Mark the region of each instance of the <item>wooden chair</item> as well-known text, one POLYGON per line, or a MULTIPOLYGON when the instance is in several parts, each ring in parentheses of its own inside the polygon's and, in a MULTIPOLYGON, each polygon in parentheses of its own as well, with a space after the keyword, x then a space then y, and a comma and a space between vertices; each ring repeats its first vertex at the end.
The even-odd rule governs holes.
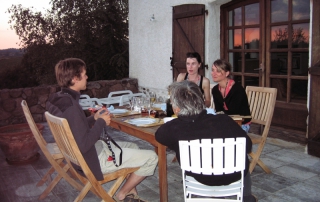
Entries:
POLYGON ((50 181, 49 185, 47 187, 42 193, 39 197, 40 200, 45 198, 51 191, 60 180, 62 177, 77 190, 81 190, 82 186, 73 179, 66 173, 70 169, 69 165, 63 163, 64 158, 56 144, 57 143, 47 143, 38 129, 31 114, 28 106, 25 100, 22 100, 21 105, 27 121, 32 132, 40 148, 52 167, 48 171, 43 177, 37 184, 36 186, 42 186, 46 181, 50 181), (57 172, 57 176, 52 181, 50 175, 55 171, 57 172))
POLYGON ((258 144, 258 148, 255 152, 251 152, 250 155, 252 157, 250 165, 250 174, 257 164, 267 173, 271 173, 271 170, 260 160, 260 156, 263 150, 269 131, 273 115, 275 104, 277 92, 277 88, 262 87, 246 86, 246 92, 248 99, 252 118, 251 122, 258 124, 263 128, 262 132, 259 137, 255 136, 252 134, 248 134, 252 140, 253 144, 258 144))
POLYGON ((89 168, 80 151, 72 133, 68 123, 66 119, 57 117, 52 115, 48 112, 45 112, 45 116, 49 125, 51 131, 61 151, 70 167, 72 167, 71 162, 81 167, 85 175, 85 177, 77 173, 76 174, 77 176, 85 185, 77 197, 74 201, 82 201, 85 196, 88 192, 90 190, 105 201, 113 201, 112 197, 115 193, 126 177, 131 173, 132 173, 140 168, 126 168, 110 173, 104 174, 104 180, 100 181, 97 181, 91 170, 89 168), (112 186, 107 193, 101 185, 116 179, 116 180, 112 186))
POLYGON ((108 96, 109 97, 103 98, 99 98, 99 100, 100 102, 108 107, 112 104, 118 104, 119 106, 123 106, 121 105, 120 105, 122 101, 121 100, 122 96, 125 95, 131 95, 134 93, 130 90, 122 90, 120 91, 114 91, 109 93, 108 96))
POLYGON ((179 141, 180 161, 182 172, 184 195, 184 202, 195 201, 243 201, 243 187, 246 153, 246 139, 242 137, 238 138, 212 139, 206 139, 187 141, 179 141), (193 177, 185 175, 185 171, 190 171, 194 173, 201 173, 207 175, 217 175, 228 174, 236 172, 241 172, 241 179, 228 185, 220 186, 208 186, 196 181, 193 177), (198 196, 213 197, 217 197, 236 196, 236 199, 206 198, 200 197, 198 196))

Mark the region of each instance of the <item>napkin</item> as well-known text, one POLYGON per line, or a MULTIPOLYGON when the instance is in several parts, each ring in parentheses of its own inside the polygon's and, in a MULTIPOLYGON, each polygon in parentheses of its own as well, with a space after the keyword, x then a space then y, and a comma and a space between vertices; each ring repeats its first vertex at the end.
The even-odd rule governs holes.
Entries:
POLYGON ((106 109, 110 110, 108 111, 110 111, 114 110, 114 106, 112 105, 106 109))
POLYGON ((166 111, 166 103, 162 103, 161 105, 161 109, 162 111, 166 111))
POLYGON ((216 115, 215 110, 211 108, 206 108, 207 112, 207 114, 211 114, 216 115))

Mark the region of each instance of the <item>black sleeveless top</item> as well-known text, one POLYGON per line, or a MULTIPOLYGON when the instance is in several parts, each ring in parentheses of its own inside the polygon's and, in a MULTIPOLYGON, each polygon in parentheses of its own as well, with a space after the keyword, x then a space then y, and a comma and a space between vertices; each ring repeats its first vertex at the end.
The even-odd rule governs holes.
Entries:
MULTIPOLYGON (((204 90, 202 89, 202 85, 203 77, 204 76, 200 75, 201 76, 199 84, 199 87, 202 93, 203 94, 204 94, 204 90)), ((188 73, 186 73, 184 80, 187 80, 188 78, 188 73)))

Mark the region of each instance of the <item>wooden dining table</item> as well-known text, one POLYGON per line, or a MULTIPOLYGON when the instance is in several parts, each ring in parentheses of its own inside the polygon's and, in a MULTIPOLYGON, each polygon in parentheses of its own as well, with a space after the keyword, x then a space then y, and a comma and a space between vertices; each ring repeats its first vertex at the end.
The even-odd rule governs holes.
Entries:
MULTIPOLYGON (((113 128, 117 129, 130 135, 146 141, 148 142, 155 147, 155 151, 158 155, 158 162, 159 178, 160 200, 162 202, 167 202, 168 200, 168 195, 167 172, 167 163, 166 150, 166 146, 163 145, 157 142, 155 138, 155 133, 160 126, 146 127, 138 127, 125 122, 124 120, 128 118, 130 117, 118 117, 120 118, 112 118, 109 126, 113 128)), ((129 116, 131 117, 129 118, 137 118, 142 116, 140 115, 129 116)))

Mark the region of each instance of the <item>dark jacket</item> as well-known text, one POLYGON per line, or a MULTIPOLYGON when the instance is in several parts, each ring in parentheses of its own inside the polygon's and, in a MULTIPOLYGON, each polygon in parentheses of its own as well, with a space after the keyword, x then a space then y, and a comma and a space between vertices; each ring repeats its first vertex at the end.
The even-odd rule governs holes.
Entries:
MULTIPOLYGON (((79 104, 80 93, 68 88, 61 88, 63 89, 59 92, 52 94, 46 104, 46 109, 52 114, 59 117, 67 119, 68 122, 77 144, 83 156, 89 167, 95 176, 97 180, 102 180, 103 178, 96 150, 94 145, 99 139, 104 127, 106 126, 106 122, 100 118, 95 121, 94 116, 87 117, 79 104)), ((80 167, 74 165, 74 167, 79 173, 83 175, 83 172, 80 167)))
MULTIPOLYGON (((251 140, 246 133, 234 120, 227 115, 224 114, 218 115, 207 114, 205 109, 199 115, 178 117, 178 118, 164 124, 158 129, 155 135, 156 140, 160 143, 167 146, 176 152, 176 157, 180 163, 179 144, 179 140, 209 139, 220 138, 225 138, 246 137, 246 150, 247 154, 251 152, 252 144, 251 140)), ((241 178, 241 173, 239 172, 231 174, 221 175, 205 175, 188 172, 186 174, 194 177, 198 181, 204 184, 212 186, 221 185, 226 185, 236 181, 241 178)), ((249 166, 249 161, 247 156, 246 160, 246 164, 245 175, 247 174, 249 166)))
MULTIPOLYGON (((246 93, 244 89, 239 83, 235 82, 230 91, 224 99, 219 90, 219 85, 214 86, 212 89, 212 94, 216 112, 222 111, 226 114, 231 115, 242 115, 244 116, 251 115, 248 100, 246 93), (223 107, 225 101, 228 110, 225 110, 223 107)), ((251 121, 250 117, 249 119, 244 119, 243 124, 247 123, 251 121)))

